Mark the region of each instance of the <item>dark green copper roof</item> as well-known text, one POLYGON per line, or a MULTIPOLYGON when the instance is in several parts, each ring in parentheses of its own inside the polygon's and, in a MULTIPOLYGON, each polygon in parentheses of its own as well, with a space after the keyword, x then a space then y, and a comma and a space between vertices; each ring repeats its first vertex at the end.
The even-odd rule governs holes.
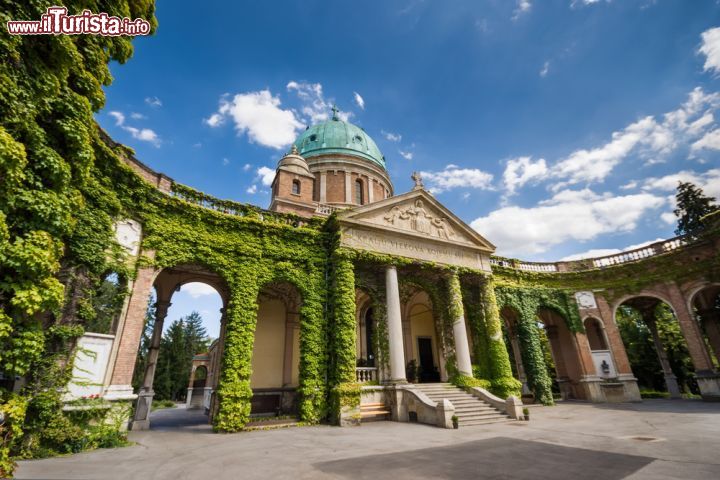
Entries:
POLYGON ((374 141, 360 127, 338 119, 334 114, 332 119, 309 127, 298 137, 294 144, 300 155, 307 159, 316 156, 335 153, 358 156, 375 163, 384 169, 386 168, 384 157, 374 141))

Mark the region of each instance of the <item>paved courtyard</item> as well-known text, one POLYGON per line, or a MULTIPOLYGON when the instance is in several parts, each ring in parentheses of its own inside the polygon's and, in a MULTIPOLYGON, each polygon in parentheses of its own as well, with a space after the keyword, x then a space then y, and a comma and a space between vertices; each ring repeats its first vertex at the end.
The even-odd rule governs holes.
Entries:
POLYGON ((154 412, 155 430, 133 433, 129 436, 137 445, 121 449, 101 450, 60 458, 21 462, 16 477, 22 479, 244 479, 248 478, 369 479, 433 478, 606 479, 720 479, 720 405, 693 401, 648 400, 641 404, 603 405, 567 403, 554 407, 532 407, 530 421, 446 430, 420 425, 389 422, 370 423, 357 428, 341 428, 325 426, 291 428, 224 435, 212 434, 200 416, 189 415, 181 409, 154 412))

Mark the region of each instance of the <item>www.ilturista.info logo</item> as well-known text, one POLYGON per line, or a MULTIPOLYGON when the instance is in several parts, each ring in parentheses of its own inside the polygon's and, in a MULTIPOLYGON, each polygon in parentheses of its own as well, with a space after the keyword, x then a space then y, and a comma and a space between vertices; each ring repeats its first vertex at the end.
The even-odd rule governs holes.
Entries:
POLYGON ((7 21, 7 30, 10 35, 62 35, 87 34, 107 36, 122 36, 149 35, 151 28, 150 23, 142 18, 132 19, 126 17, 122 18, 115 16, 111 16, 106 13, 93 14, 90 10, 85 10, 78 15, 67 15, 67 8, 59 6, 53 6, 48 8, 38 21, 21 21, 15 20, 7 21))

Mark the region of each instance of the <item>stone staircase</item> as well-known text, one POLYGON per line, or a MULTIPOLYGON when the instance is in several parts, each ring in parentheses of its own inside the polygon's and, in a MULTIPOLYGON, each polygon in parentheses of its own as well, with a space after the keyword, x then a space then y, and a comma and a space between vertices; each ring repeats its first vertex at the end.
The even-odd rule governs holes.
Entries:
POLYGON ((417 384, 415 387, 430 398, 434 402, 438 402, 443 399, 447 399, 452 403, 455 408, 455 414, 459 420, 459 427, 489 424, 493 423, 508 422, 511 418, 480 399, 449 383, 428 383, 426 384, 417 384))
POLYGON ((383 421, 388 420, 390 415, 390 411, 384 403, 367 403, 360 406, 361 422, 383 421))

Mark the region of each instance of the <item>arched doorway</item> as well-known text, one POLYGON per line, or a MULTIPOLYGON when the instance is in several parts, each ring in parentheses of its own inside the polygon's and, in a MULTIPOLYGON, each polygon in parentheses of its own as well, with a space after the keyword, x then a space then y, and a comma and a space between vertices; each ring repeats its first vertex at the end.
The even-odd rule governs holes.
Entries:
POLYGON ((720 284, 714 284, 703 287, 692 296, 690 304, 693 312, 702 332, 708 350, 714 354, 713 363, 717 370, 720 366, 720 284))
POLYGON ((531 394, 527 381, 527 377, 522 358, 522 353, 520 345, 518 323, 520 317, 518 311, 509 306, 505 306, 500 311, 500 315, 503 321, 502 325, 505 338, 505 344, 511 359, 511 367, 513 376, 522 383, 522 392, 523 396, 531 394))
POLYGON ((208 411, 209 415, 197 414, 191 417, 183 417, 180 412, 168 423, 180 427, 201 423, 210 424, 214 399, 213 392, 218 385, 220 360, 224 341, 224 326, 223 313, 229 290, 220 276, 198 265, 183 265, 162 270, 153 281, 154 291, 147 310, 145 327, 141 338, 135 367, 134 384, 139 393, 132 425, 133 430, 149 429, 152 423, 151 416, 153 400, 174 402, 182 412, 192 403, 193 395, 198 394, 202 413, 208 411), (206 371, 202 395, 194 389, 193 381, 194 359, 199 355, 203 356, 206 371))
POLYGON ((585 399, 585 395, 578 385, 582 375, 577 344, 562 315, 550 308, 539 308, 537 314, 540 338, 545 356, 545 362, 548 367, 548 372, 553 380, 553 390, 560 393, 562 399, 585 399))
POLYGON ((422 383, 428 383, 439 382, 444 376, 444 362, 437 323, 434 316, 432 303, 428 294, 421 290, 413 294, 408 301, 405 308, 405 318, 403 323, 405 356, 407 364, 406 373, 408 381, 416 381, 422 383))
POLYGON ((251 416, 273 416, 297 413, 297 388, 299 384, 300 340, 300 317, 301 295, 295 286, 286 282, 274 282, 264 286, 258 296, 258 306, 257 321, 254 336, 250 384, 253 394, 251 401, 251 416))
POLYGON ((654 391, 667 392, 671 398, 680 398, 683 393, 698 393, 697 385, 694 379, 694 370, 687 346, 674 312, 667 301, 655 296, 644 295, 628 298, 622 301, 615 311, 615 319, 627 352, 634 375, 638 378, 639 387, 645 391, 645 395, 654 395, 654 391))

